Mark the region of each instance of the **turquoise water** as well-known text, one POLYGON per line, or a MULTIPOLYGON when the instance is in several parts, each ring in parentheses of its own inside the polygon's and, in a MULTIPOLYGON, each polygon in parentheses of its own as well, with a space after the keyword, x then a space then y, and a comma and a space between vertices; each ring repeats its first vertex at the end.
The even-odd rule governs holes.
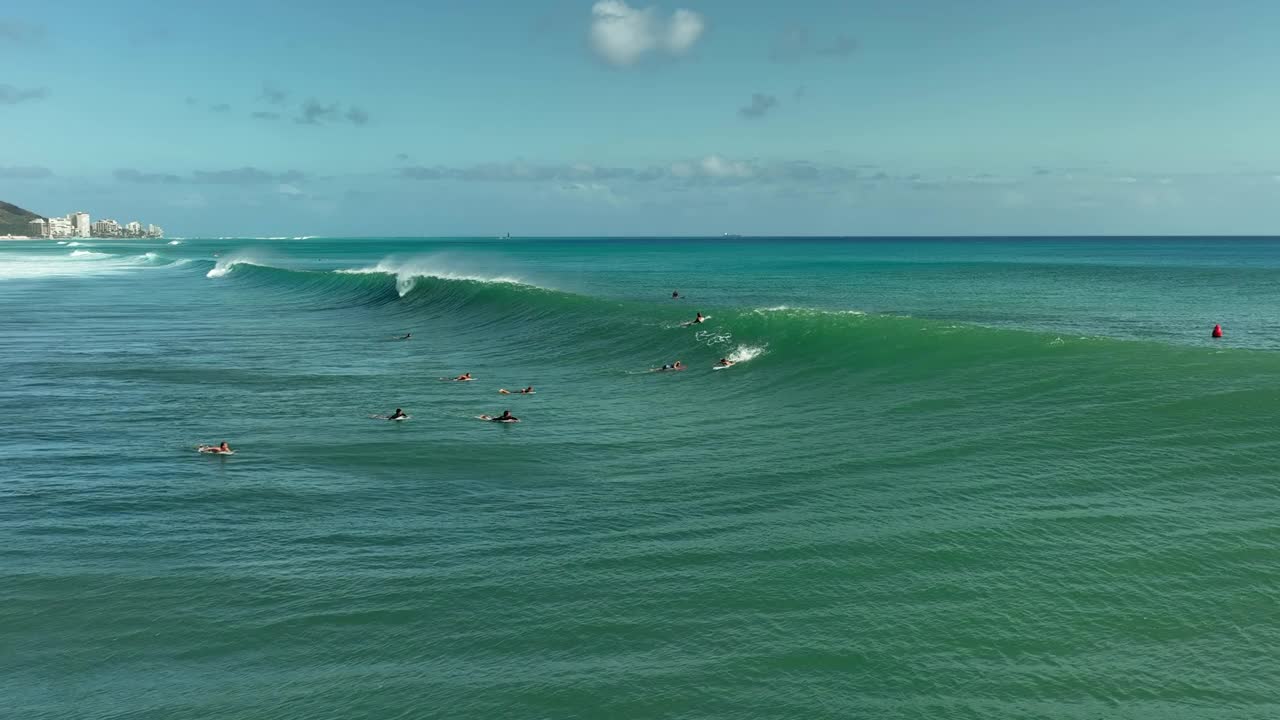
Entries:
POLYGON ((220 240, 0 244, 0 695, 13 718, 1267 718, 1280 716, 1280 488, 1280 241, 1239 239, 1064 240, 610 240, 606 241, 220 240), (238 452, 229 458, 196 454, 193 446, 227 440, 238 452), (475 420, 507 408, 523 420, 512 426, 475 420), (369 419, 399 406, 414 417, 403 424, 369 419), (496 390, 530 385, 537 395, 507 397, 496 390), (686 372, 646 372, 679 358, 686 372), (711 316, 703 326, 681 327, 698 310, 711 316), (710 370, 725 355, 742 361, 726 371, 710 370), (469 371, 474 383, 440 382, 469 371))

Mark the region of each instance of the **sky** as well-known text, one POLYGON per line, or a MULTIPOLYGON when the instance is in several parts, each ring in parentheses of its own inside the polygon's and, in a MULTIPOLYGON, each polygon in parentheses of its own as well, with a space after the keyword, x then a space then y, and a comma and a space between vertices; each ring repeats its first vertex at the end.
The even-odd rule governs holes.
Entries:
POLYGON ((83 209, 96 217, 153 222, 178 236, 831 235, 1280 234, 1280 94, 1274 88, 1280 61, 1280 4, 1270 0, 1076 0, 1067 4, 1018 0, 794 0, 784 3, 744 3, 740 0, 336 1, 12 0, 0 7, 0 198, 47 216, 83 209))

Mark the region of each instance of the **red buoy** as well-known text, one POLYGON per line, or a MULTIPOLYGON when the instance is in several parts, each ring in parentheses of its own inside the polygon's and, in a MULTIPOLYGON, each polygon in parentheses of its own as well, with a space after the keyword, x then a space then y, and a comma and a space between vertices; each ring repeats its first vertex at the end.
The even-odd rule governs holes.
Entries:
POLYGON ((1212 338, 1223 338, 1223 332, 1220 324, 1215 324, 1212 333, 1212 338))

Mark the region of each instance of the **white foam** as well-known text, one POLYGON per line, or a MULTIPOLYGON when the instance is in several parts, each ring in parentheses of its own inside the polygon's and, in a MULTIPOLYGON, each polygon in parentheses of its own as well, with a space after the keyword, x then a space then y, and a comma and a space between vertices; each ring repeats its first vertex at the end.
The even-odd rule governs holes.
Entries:
POLYGON ((178 240, 172 240, 167 243, 167 244, 173 246, 180 245, 182 241, 178 240))
POLYGON ((76 251, 67 255, 40 255, 0 254, 0 280, 48 278, 55 277, 71 277, 105 275, 138 270, 145 266, 139 264, 136 259, 129 259, 88 251, 76 251))
POLYGON ((247 253, 235 253, 219 259, 216 263, 214 268, 210 269, 206 274, 206 278, 220 278, 225 276, 236 267, 242 265, 249 265, 266 266, 265 264, 247 253))
POLYGON ((83 244, 79 242, 75 241, 70 241, 72 242, 62 243, 60 244, 65 244, 69 247, 75 247, 82 246, 83 244))
POLYGON ((494 283, 530 285, 517 277, 501 275, 491 276, 452 270, 445 267, 440 259, 431 257, 401 259, 385 258, 372 267, 340 269, 335 272, 346 274, 385 274, 395 276, 398 294, 402 297, 412 290, 419 278, 431 278, 449 280, 462 280, 486 283, 494 283))
POLYGON ((727 356, 727 359, 734 363, 740 363, 749 361, 765 353, 767 348, 764 346, 739 345, 731 354, 727 356))
POLYGON ((794 307, 786 305, 773 306, 775 307, 758 308, 752 311, 758 314, 773 313, 787 313, 804 316, 828 315, 864 316, 867 313, 857 310, 823 310, 801 307, 794 307))

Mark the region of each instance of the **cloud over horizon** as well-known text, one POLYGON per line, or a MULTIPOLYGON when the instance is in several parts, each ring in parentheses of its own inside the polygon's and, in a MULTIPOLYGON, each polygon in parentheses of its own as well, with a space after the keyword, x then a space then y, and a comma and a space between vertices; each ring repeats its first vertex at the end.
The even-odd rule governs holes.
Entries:
POLYGON ((779 32, 774 39, 768 57, 774 62, 795 62, 811 58, 845 58, 855 53, 858 47, 857 40, 845 33, 836 34, 830 41, 822 43, 815 42, 812 32, 807 27, 793 26, 779 32))
POLYGON ((349 122, 354 125, 363 126, 369 122, 369 116, 365 111, 353 105, 348 107, 344 112, 341 104, 336 102, 326 104, 312 98, 303 103, 295 120, 296 124, 319 125, 343 121, 349 122))
POLYGON ((466 166, 412 166, 400 168, 397 173, 401 178, 414 180, 504 183, 585 183, 622 182, 645 183, 664 181, 680 185, 707 184, 844 182, 861 177, 857 169, 799 161, 734 160, 717 154, 711 154, 697 159, 642 167, 597 166, 588 164, 532 164, 520 161, 505 163, 489 163, 466 166))
POLYGON ((288 99, 288 92, 270 83, 264 83, 261 93, 259 97, 269 103, 277 105, 283 104, 288 99))
POLYGON ((9 18, 0 18, 0 44, 8 43, 16 45, 31 46, 41 43, 46 39, 47 31, 45 26, 9 18))
POLYGON ((592 6, 592 18, 589 33, 591 47, 601 59, 617 67, 629 67, 650 53, 662 53, 672 56, 683 55, 693 47, 705 31, 706 23, 702 15, 688 9, 677 9, 668 17, 662 17, 655 8, 633 8, 623 0, 600 0, 592 6))
POLYGON ((49 94, 48 89, 44 87, 28 88, 21 88, 8 84, 0 84, 0 105, 12 105, 24 102, 40 100, 45 99, 49 94))
POLYGON ((778 104, 778 100, 775 96, 759 93, 753 93, 750 103, 743 107, 739 108, 738 114, 744 118, 753 119, 762 117, 775 108, 778 104))
POLYGON ((52 177, 54 173, 48 168, 40 166, 0 166, 0 179, 14 179, 25 180, 42 179, 52 177))
POLYGON ((296 170, 292 170, 276 173, 249 166, 226 170, 194 170, 188 179, 173 173, 159 173, 145 172, 130 168, 115 169, 113 175, 117 181, 141 184, 178 184, 182 183, 201 184, 249 185, 276 183, 281 184, 290 184, 303 181, 307 178, 306 174, 296 170))

